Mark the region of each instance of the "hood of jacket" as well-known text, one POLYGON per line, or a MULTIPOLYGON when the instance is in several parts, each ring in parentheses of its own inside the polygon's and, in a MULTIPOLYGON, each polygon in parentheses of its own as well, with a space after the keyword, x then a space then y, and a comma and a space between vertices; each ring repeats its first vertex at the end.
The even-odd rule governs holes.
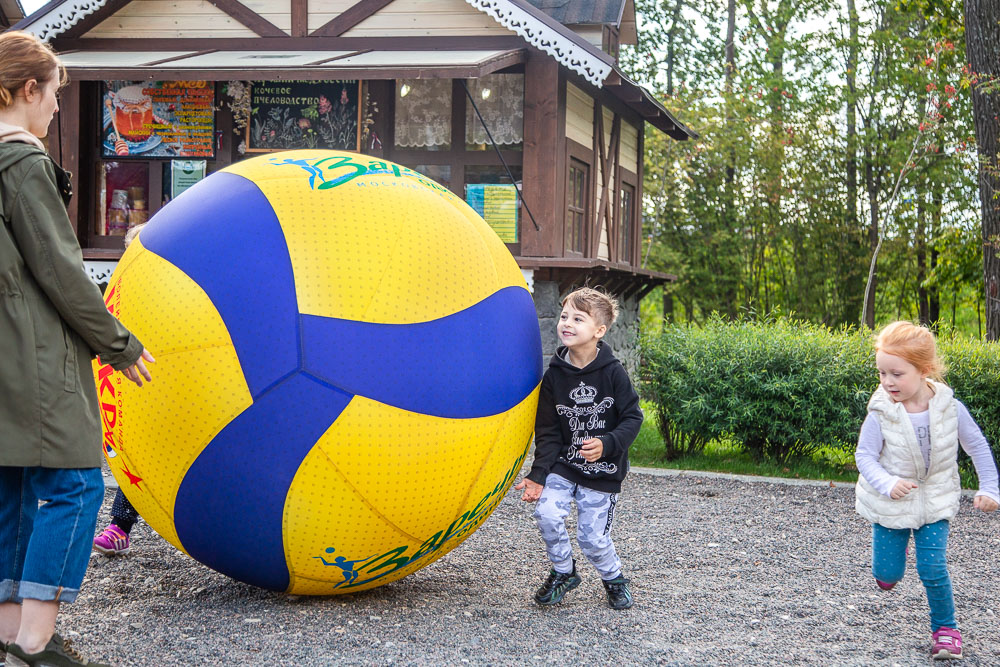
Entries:
POLYGON ((579 368, 568 361, 568 348, 565 346, 559 346, 549 362, 550 367, 554 367, 566 369, 570 372, 580 374, 593 372, 610 364, 618 361, 609 345, 602 341, 598 343, 598 353, 594 360, 590 362, 585 368, 579 368))
POLYGON ((36 137, 25 129, 19 126, 6 123, 0 122, 0 143, 20 142, 28 144, 44 151, 44 144, 36 137))

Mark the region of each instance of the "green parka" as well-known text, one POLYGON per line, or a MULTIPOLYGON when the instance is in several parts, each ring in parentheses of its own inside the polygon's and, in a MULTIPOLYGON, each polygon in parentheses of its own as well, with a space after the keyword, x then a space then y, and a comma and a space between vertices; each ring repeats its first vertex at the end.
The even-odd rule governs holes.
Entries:
POLYGON ((69 179, 41 149, 23 142, 0 143, 0 285, 0 466, 63 468, 91 468, 101 466, 101 431, 98 401, 91 361, 96 354, 118 371, 133 365, 140 357, 144 346, 107 311, 100 290, 85 274, 81 250, 58 187, 57 172, 65 184, 69 179))

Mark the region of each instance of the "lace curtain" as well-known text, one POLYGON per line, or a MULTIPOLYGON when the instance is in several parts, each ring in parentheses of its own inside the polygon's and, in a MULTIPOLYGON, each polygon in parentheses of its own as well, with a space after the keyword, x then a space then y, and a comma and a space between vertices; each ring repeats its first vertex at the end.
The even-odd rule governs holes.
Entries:
MULTIPOLYGON (((503 146, 515 145, 523 143, 523 74, 491 74, 478 79, 468 79, 466 83, 478 109, 497 144, 503 146)), ((466 145, 489 144, 489 137, 471 105, 466 103, 466 145)))
POLYGON ((395 146, 403 148, 428 148, 437 147, 448 148, 450 144, 451 126, 452 79, 410 79, 397 81, 395 116, 395 146))

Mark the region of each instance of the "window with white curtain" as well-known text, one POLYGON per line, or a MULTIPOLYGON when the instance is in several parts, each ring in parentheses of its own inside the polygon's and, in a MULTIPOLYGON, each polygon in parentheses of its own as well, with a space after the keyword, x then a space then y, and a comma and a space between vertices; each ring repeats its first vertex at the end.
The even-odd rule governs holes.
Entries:
POLYGON ((395 110, 395 136, 394 143, 397 148, 432 150, 450 150, 451 139, 452 79, 407 79, 396 81, 395 110))
MULTIPOLYGON (((499 147, 510 150, 521 150, 523 143, 523 116, 524 78, 523 74, 490 74, 477 79, 466 79, 466 85, 494 140, 499 147)), ((492 150, 487 132, 471 104, 466 99, 466 131, 465 141, 467 150, 492 150)))

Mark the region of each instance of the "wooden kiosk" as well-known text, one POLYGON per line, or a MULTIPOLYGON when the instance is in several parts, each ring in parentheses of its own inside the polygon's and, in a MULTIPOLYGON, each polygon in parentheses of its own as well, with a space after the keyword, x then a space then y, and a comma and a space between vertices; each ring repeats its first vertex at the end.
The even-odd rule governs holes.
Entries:
POLYGON ((7 25, 34 33, 55 46, 71 76, 48 137, 50 153, 73 174, 77 192, 71 207, 88 272, 96 282, 106 281, 123 250, 122 235, 200 177, 257 152, 308 147, 348 149, 393 160, 436 179, 477 208, 504 239, 534 291, 547 356, 555 349, 554 325, 560 295, 580 284, 602 285, 622 299, 622 315, 610 343, 629 368, 635 368, 639 299, 670 276, 640 269, 643 134, 646 122, 680 141, 694 135, 646 91, 625 77, 616 66, 619 45, 636 43, 633 0, 110 0, 55 0, 19 21, 15 2, 0 1, 7 25))

